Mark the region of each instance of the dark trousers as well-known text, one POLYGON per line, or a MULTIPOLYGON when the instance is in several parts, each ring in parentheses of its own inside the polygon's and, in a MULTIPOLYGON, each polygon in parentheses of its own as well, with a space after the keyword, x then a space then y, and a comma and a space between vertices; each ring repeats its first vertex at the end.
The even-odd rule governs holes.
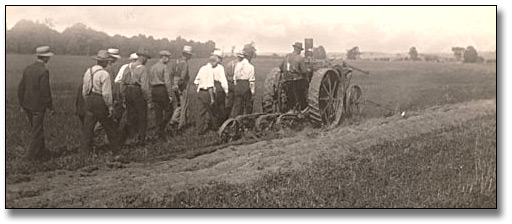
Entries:
POLYGON ((165 129, 171 117, 173 112, 171 103, 169 100, 169 96, 166 89, 165 85, 152 86, 152 100, 154 104, 154 109, 156 124, 158 128, 156 133, 161 137, 165 137, 165 129))
POLYGON ((285 85, 285 89, 287 97, 288 103, 287 101, 288 109, 295 109, 302 110, 306 108, 307 106, 307 83, 306 79, 297 79, 299 80, 294 80, 286 81, 285 85))
POLYGON ((226 112, 224 121, 225 120, 230 116, 232 110, 234 98, 234 82, 232 81, 228 81, 228 93, 226 98, 225 107, 225 112, 226 112))
POLYGON ((196 123, 197 127, 197 133, 200 135, 204 134, 208 129, 208 125, 213 118, 214 120, 214 109, 212 105, 210 104, 211 100, 209 92, 205 90, 200 90, 197 95, 199 101, 198 106, 198 114, 196 123))
POLYGON ((94 135, 94 130, 97 122, 100 122, 107 135, 110 145, 110 146, 113 151, 117 151, 120 146, 116 132, 115 125, 112 119, 108 115, 108 109, 101 95, 92 93, 91 95, 85 97, 85 103, 86 111, 85 115, 84 124, 82 128, 82 134, 81 149, 82 153, 87 153, 91 152, 94 135))
POLYGON ((234 85, 234 92, 233 107, 230 114, 230 117, 233 118, 240 115, 244 114, 245 105, 246 105, 248 98, 248 97, 251 93, 250 92, 250 88, 249 81, 245 80, 237 80, 236 85, 234 85))
POLYGON ((30 124, 31 130, 27 158, 31 160, 42 159, 48 158, 50 152, 45 148, 44 131, 43 125, 44 121, 45 113, 44 111, 34 111, 26 110, 28 120, 30 124))
POLYGON ((222 124, 227 118, 225 106, 226 106, 226 94, 220 83, 216 81, 215 84, 215 90, 216 88, 215 97, 215 103, 213 107, 214 112, 214 116, 213 121, 216 128, 219 128, 222 124))
POLYGON ((147 101, 143 98, 143 93, 140 87, 129 85, 126 89, 125 103, 127 108, 128 117, 129 125, 129 130, 130 134, 137 133, 137 139, 139 143, 143 143, 145 140, 147 128, 147 101))
POLYGON ((244 102, 244 114, 251 114, 253 111, 253 96, 251 92, 250 91, 247 93, 246 100, 242 101, 244 102))

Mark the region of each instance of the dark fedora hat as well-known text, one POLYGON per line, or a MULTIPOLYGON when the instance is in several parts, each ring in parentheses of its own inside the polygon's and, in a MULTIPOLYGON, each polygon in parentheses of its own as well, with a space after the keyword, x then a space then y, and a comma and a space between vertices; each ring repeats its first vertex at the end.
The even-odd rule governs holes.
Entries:
POLYGON ((139 48, 137 52, 135 53, 139 56, 144 56, 148 58, 152 58, 151 57, 149 50, 148 50, 145 48, 139 48))
POLYGON ((293 47, 298 48, 302 50, 304 50, 303 46, 302 48, 302 43, 298 42, 296 42, 293 46, 292 44, 293 47))

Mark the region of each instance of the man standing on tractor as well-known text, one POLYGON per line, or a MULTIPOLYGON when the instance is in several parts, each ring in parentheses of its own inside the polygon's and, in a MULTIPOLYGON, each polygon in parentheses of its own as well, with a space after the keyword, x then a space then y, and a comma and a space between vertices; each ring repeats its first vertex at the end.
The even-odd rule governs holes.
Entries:
POLYGON ((294 51, 286 56, 280 66, 281 71, 284 75, 285 84, 284 88, 287 96, 288 102, 288 109, 293 110, 298 110, 303 111, 307 106, 306 94, 307 92, 307 70, 304 57, 301 56, 301 51, 304 50, 301 42, 297 42, 293 45, 294 51))

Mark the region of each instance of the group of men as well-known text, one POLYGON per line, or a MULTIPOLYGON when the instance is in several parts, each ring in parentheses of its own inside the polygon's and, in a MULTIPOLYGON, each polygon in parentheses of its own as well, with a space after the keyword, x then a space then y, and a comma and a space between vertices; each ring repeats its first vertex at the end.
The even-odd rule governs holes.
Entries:
MULTIPOLYGON (((83 76, 83 82, 79 87, 76 99, 76 112, 82 124, 81 151, 86 154, 91 152, 95 130, 104 129, 112 150, 116 153, 128 139, 134 139, 136 145, 144 145, 146 140, 148 107, 154 109, 158 138, 167 140, 166 130, 174 111, 180 119, 185 119, 188 100, 189 73, 188 60, 194 55, 190 46, 184 46, 181 57, 171 64, 171 52, 164 50, 159 52, 160 60, 148 70, 145 65, 151 57, 149 51, 143 48, 130 55, 130 63, 122 65, 116 63, 121 57, 118 49, 101 50, 92 58, 98 62, 86 70, 83 76), (175 112, 178 107, 182 110, 175 112)), ((221 50, 215 49, 208 59, 208 63, 200 68, 193 82, 197 90, 198 109, 196 118, 197 134, 202 136, 210 129, 216 131, 226 119, 252 112, 255 89, 255 71, 251 61, 255 54, 250 48, 237 53, 237 59, 227 63, 226 70, 222 64, 223 56, 221 50)), ((25 68, 18 90, 20 105, 27 114, 31 129, 31 137, 28 153, 29 159, 42 159, 50 153, 45 147, 43 125, 45 112, 49 111, 53 113, 51 93, 49 82, 49 72, 46 65, 53 54, 48 46, 36 47, 37 61, 25 68)), ((306 69, 303 57, 299 55, 303 44, 295 43, 294 52, 286 56, 280 67, 289 83, 288 88, 290 99, 298 109, 304 109, 305 104, 304 86, 308 86, 305 80, 306 69)))
POLYGON ((199 109, 196 123, 198 135, 202 135, 209 129, 215 130, 219 128, 226 119, 235 117, 242 114, 252 113, 252 99, 255 92, 255 74, 254 67, 250 62, 255 53, 248 49, 237 53, 237 59, 229 62, 226 70, 222 64, 223 57, 221 50, 215 50, 209 58, 207 64, 201 67, 194 81, 197 92, 197 97, 199 101, 199 109))

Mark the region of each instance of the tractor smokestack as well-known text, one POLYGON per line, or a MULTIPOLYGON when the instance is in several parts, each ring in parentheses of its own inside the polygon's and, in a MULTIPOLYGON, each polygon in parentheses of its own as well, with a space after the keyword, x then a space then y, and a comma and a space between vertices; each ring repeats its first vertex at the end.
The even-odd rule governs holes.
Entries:
POLYGON ((305 41, 305 57, 308 58, 312 58, 313 56, 313 47, 314 47, 313 43, 313 39, 311 38, 306 38, 305 41))

